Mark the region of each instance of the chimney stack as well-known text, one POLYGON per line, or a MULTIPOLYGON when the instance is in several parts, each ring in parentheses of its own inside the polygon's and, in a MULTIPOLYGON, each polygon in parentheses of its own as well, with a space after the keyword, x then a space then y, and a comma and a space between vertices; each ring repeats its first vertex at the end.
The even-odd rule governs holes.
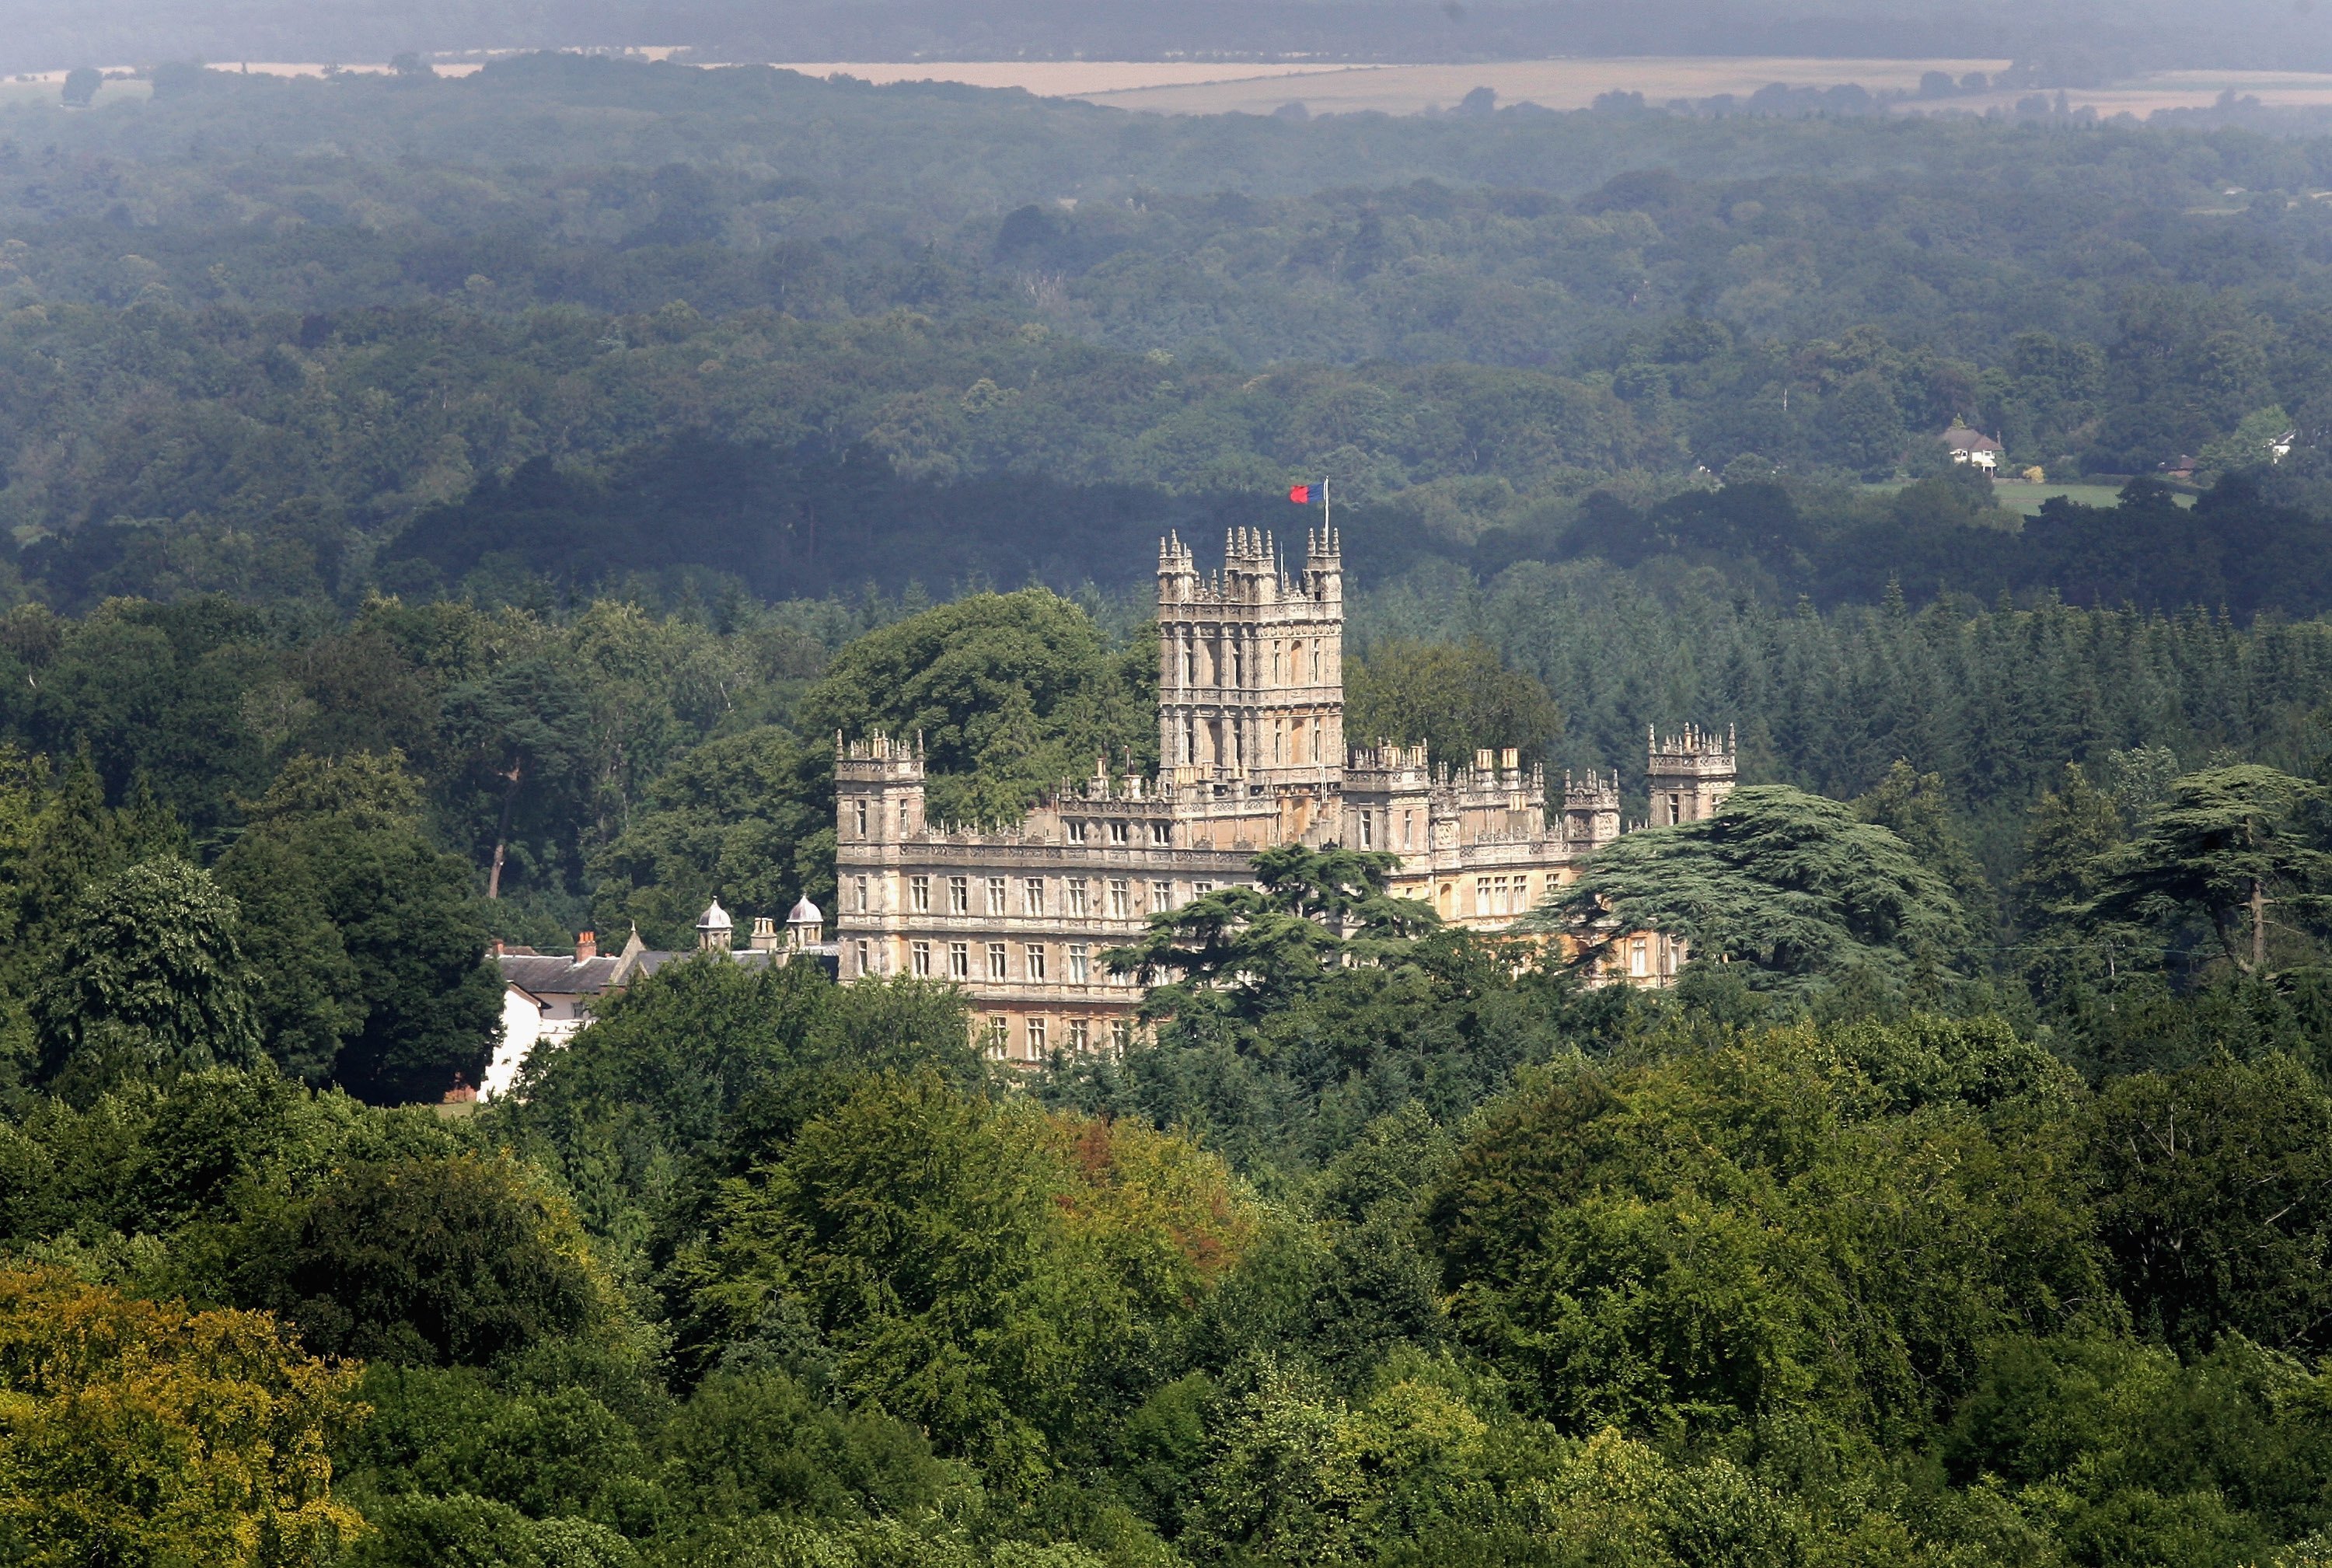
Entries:
POLYGON ((598 956, 595 933, 590 931, 584 931, 578 933, 576 941, 575 961, 579 963, 594 960, 598 956))

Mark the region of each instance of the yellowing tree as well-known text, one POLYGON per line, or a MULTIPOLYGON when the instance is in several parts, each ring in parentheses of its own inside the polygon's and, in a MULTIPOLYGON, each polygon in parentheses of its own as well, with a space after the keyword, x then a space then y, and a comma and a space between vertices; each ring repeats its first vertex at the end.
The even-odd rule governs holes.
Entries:
POLYGON ((58 1269, 0 1270, 0 1560, 31 1568, 302 1568, 336 1560, 340 1545, 364 1529, 358 1515, 331 1499, 328 1442, 363 1410, 351 1399, 356 1372, 305 1355, 268 1314, 241 1311, 191 1312, 184 1306, 133 1299, 58 1269))

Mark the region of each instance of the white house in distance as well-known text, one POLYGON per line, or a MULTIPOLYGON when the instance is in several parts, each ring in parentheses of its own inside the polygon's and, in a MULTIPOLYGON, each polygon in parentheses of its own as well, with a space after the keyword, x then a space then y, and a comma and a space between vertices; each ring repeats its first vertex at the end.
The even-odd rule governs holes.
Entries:
POLYGON ((617 984, 645 953, 636 932, 622 955, 600 957, 593 932, 580 932, 573 957, 522 951, 498 951, 494 957, 505 984, 502 1034, 485 1074, 480 1097, 491 1101, 507 1094, 530 1054, 540 1044, 562 1045, 588 1020, 590 1004, 617 984))
POLYGON ((2004 454, 2004 449, 2001 443, 1970 426, 1963 420, 1955 419, 1942 437, 1954 463, 1978 468, 1988 475, 1993 475, 2004 454))
MULTIPOLYGON (((599 999, 688 954, 647 949, 635 928, 619 955, 601 957, 593 932, 579 932, 572 957, 497 948, 494 958, 505 985, 501 1037, 492 1056, 478 1097, 490 1102, 509 1093, 535 1048, 561 1047, 588 1024, 599 999)), ((732 948, 733 924, 716 898, 697 923, 697 951, 718 953, 732 961, 757 968, 797 961, 819 961, 834 971, 839 949, 823 940, 824 913, 805 896, 792 907, 782 939, 769 916, 755 917, 746 947, 732 948)))

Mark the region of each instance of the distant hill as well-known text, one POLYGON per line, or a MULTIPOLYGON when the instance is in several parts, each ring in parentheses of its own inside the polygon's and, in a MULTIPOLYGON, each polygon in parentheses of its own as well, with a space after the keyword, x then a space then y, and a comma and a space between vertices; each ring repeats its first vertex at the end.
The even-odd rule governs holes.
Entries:
POLYGON ((173 59, 382 62, 399 53, 550 47, 685 46, 719 58, 752 60, 1246 57, 1298 54, 1319 58, 1424 61, 1626 53, 1857 56, 2012 55, 2046 64, 2059 85, 2086 85, 2103 75, 2167 67, 2311 69, 2332 68, 2332 7, 2282 0, 1972 0, 1947 7, 1901 0, 1646 0, 1622 6, 1594 0, 1186 0, 1166 6, 1116 0, 858 0, 775 6, 740 0, 551 0, 408 1, 106 0, 69 7, 41 0, 0 4, 0 70, 14 72, 173 59))

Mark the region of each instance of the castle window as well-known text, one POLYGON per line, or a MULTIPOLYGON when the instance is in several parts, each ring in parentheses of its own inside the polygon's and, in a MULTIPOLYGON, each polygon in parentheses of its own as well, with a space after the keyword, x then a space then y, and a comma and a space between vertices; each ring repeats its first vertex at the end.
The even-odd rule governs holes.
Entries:
POLYGON ((863 977, 871 972, 870 942, 865 939, 857 939, 855 943, 855 973, 863 977))
POLYGON ((1081 845, 1087 841, 1087 824, 1081 820, 1065 822, 1064 826, 1066 843, 1081 845))
POLYGON ((1090 950, 1087 944, 1077 943, 1067 946, 1067 979, 1069 983, 1081 986, 1090 983, 1090 950))
POLYGON ((1047 1028, 1046 1018, 1032 1017, 1026 1021, 1027 1055, 1029 1060, 1041 1060, 1047 1053, 1047 1028))
POLYGON ((1305 721, 1299 718, 1293 721, 1293 745, 1290 760, 1300 762, 1304 760, 1304 751, 1305 738, 1305 721))
POLYGON ((1046 949, 1043 944, 1031 943, 1026 945, 1024 975, 1027 980, 1033 982, 1043 982, 1047 977, 1047 966, 1046 949))
POLYGON ((1109 823, 1109 840, 1113 845, 1125 845, 1129 839, 1129 824, 1122 820, 1113 820, 1109 823))
POLYGON ((1150 913, 1155 913, 1171 911, 1173 906, 1172 887, 1171 881, 1157 881, 1151 884, 1150 913))
POLYGON ((1647 942, 1643 938, 1638 938, 1630 943, 1630 972, 1632 977, 1639 978, 1646 977, 1649 973, 1647 942))
POLYGON ((1478 914, 1491 913, 1490 900, 1491 881, 1486 876, 1477 878, 1476 899, 1476 913, 1478 914))
POLYGON ((1193 884, 1193 894, 1195 898, 1205 898, 1214 891, 1214 884, 1210 882, 1198 882, 1193 884))
POLYGON ((1001 1055, 1005 1051, 1008 1034, 1008 1021, 1003 1014, 990 1015, 988 1023, 986 1047, 991 1053, 1001 1055))
POLYGON ((1151 823, 1151 841, 1153 845, 1165 846, 1171 844, 1171 824, 1163 820, 1157 820, 1151 823))
POLYGON ((1025 879, 1023 885, 1024 913, 1029 915, 1042 915, 1046 910, 1045 882, 1040 876, 1025 879))
POLYGON ((1404 850, 1411 848, 1413 840, 1413 810, 1404 810, 1402 814, 1401 837, 1401 846, 1404 850))
POLYGON ((869 877, 861 874, 853 878, 853 890, 855 911, 862 913, 869 911, 869 877))
POLYGON ((1123 1018, 1112 1019, 1109 1025, 1109 1036, 1112 1050, 1122 1053, 1130 1046, 1131 1022, 1123 1018))
POLYGON ((1196 761, 1196 725, 1194 717, 1185 716, 1180 744, 1180 762, 1187 765, 1196 761))
POLYGON ((897 810, 898 827, 897 830, 900 837, 904 837, 909 833, 910 820, 909 806, 903 798, 898 804, 897 810))
POLYGON ((1001 876, 992 876, 986 879, 986 913, 990 915, 1004 915, 1007 912, 1008 892, 1008 879, 1001 876))
POLYGON ((867 836, 868 825, 867 802, 862 799, 854 802, 855 813, 855 827, 856 837, 864 838, 867 836))
POLYGON ((1112 917, 1124 918, 1133 913, 1129 880, 1123 878, 1116 878, 1110 881, 1108 888, 1109 913, 1112 917))
POLYGON ((1188 686, 1195 684, 1195 655, 1194 648, 1186 636, 1180 646, 1180 684, 1188 686))
POLYGON ((1088 915, 1089 884, 1085 878, 1075 878, 1066 884, 1069 915, 1081 918, 1088 915))
POLYGON ((969 877, 961 875, 952 875, 949 879, 950 914, 965 915, 969 913, 969 877))
POLYGON ((915 941, 911 945, 911 972, 915 978, 927 979, 931 977, 932 944, 927 941, 915 941))
POLYGON ((949 978, 960 980, 967 980, 970 977, 969 943, 959 942, 949 943, 949 978))
POLYGON ((910 877, 910 898, 912 910, 916 913, 929 913, 931 908, 931 877, 927 875, 916 875, 910 877))
POLYGON ((1322 674, 1322 657, 1319 641, 1315 638, 1311 645, 1311 682, 1316 685, 1320 681, 1322 674))
POLYGON ((1359 828, 1360 846, 1365 850, 1373 846, 1373 815, 1371 810, 1363 809, 1359 812, 1359 828))
POLYGON ((992 981, 1002 981, 1008 979, 1008 958, 1007 944, 1000 942, 987 943, 987 978, 992 981))
POLYGON ((1087 1050, 1090 1045, 1090 1023, 1088 1019, 1078 1018, 1070 1020, 1067 1027, 1067 1046, 1072 1052, 1082 1053, 1087 1050))

